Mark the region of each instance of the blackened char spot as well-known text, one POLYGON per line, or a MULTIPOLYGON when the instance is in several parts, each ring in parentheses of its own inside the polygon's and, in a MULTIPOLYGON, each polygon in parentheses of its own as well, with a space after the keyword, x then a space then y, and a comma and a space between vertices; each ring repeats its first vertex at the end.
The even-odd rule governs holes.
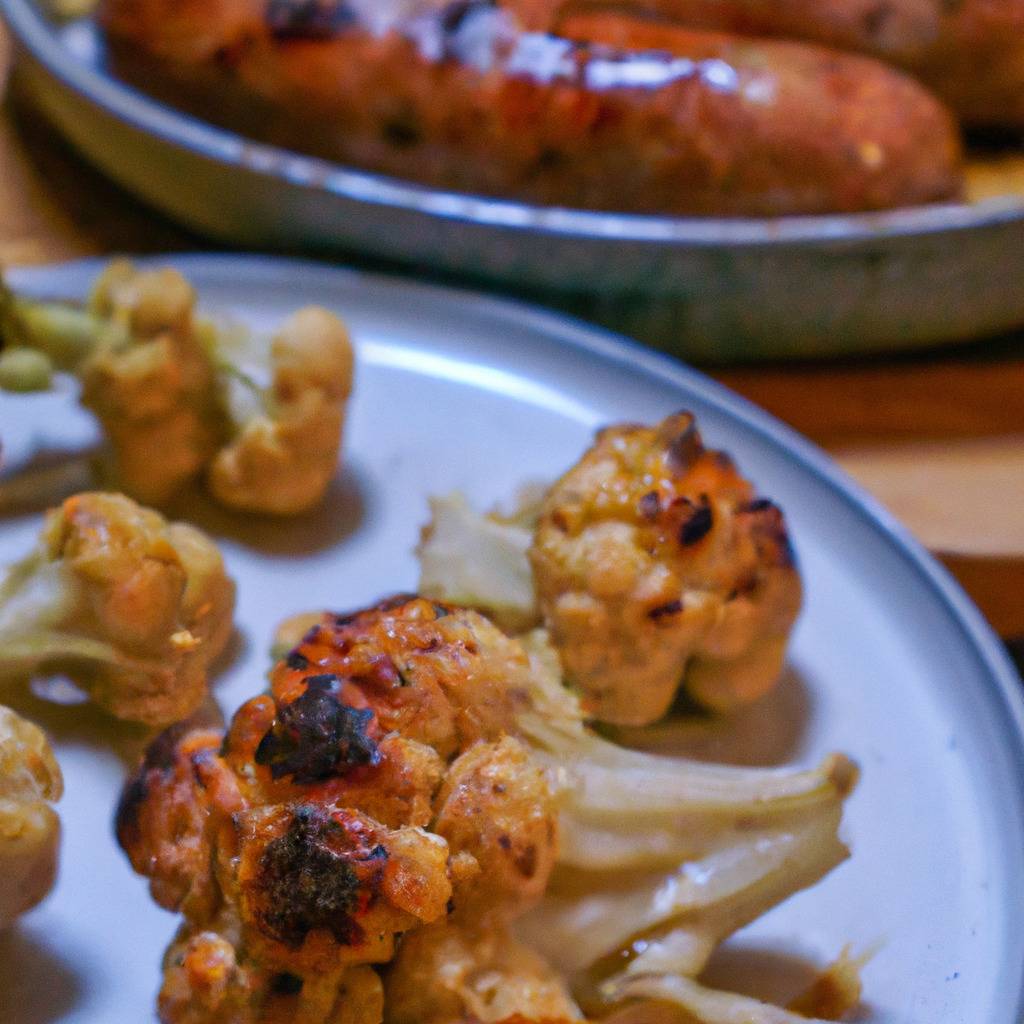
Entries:
POLYGON ((283 38, 327 39, 356 24, 358 19, 356 14, 345 0, 268 0, 266 11, 267 25, 272 35, 283 38))
MULTIPOLYGON (((668 463, 673 472, 681 473, 688 469, 693 463, 704 451, 703 445, 694 420, 686 415, 687 424, 672 438, 668 446, 668 463)), ((685 418, 680 416, 681 421, 685 418)))
POLYGON ((167 773, 174 767, 180 742, 193 727, 191 723, 186 721, 171 726, 158 735, 147 747, 142 764, 143 770, 152 770, 157 769, 167 773))
POLYGON ((656 519, 660 511, 661 506, 660 497, 657 491, 652 491, 645 494, 639 499, 638 506, 639 513, 644 519, 651 520, 656 519))
POLYGON ((304 983, 302 978, 296 975, 285 972, 274 976, 270 984, 271 991, 276 994, 285 995, 292 995, 300 993, 304 983))
POLYGON ((307 657, 297 650, 293 650, 286 657, 286 664, 288 668, 299 671, 304 670, 309 667, 309 661, 307 657))
POLYGON ((423 131, 416 113, 410 109, 396 114, 383 121, 381 128, 381 132, 385 141, 396 148, 403 149, 414 147, 423 141, 423 131))
POLYGON ((359 907, 361 890, 373 891, 380 883, 387 854, 379 845, 367 855, 359 850, 336 849, 336 844, 347 838, 324 811, 311 806, 299 806, 285 834, 269 842, 261 855, 256 883, 265 909, 258 915, 262 929, 273 938, 293 949, 300 948, 311 929, 327 929, 341 945, 357 945, 364 940, 364 931, 352 915, 359 907))
POLYGON ((115 813, 115 833, 121 846, 126 849, 137 840, 139 810, 148 797, 151 773, 156 773, 166 777, 172 773, 177 757, 179 744, 193 726, 188 721, 168 727, 150 743, 140 765, 124 786, 115 813))
POLYGON ((869 37, 875 40, 882 35, 888 22, 894 13, 892 4, 888 2, 881 2, 867 10, 863 16, 862 23, 869 37))
POLYGON ((387 598, 383 599, 377 604, 373 610, 384 612, 394 611, 399 609, 417 599, 417 595, 408 593, 399 593, 387 598))
POLYGON ((337 676, 321 675, 307 678, 305 692, 291 703, 278 705, 276 721, 261 740, 255 754, 256 764, 269 766, 274 780, 290 775, 295 783, 306 784, 345 774, 355 767, 378 764, 380 760, 379 748, 366 731, 373 717, 372 710, 353 708, 340 700, 341 683, 337 676))
POLYGON ((123 788, 115 813, 114 828, 119 845, 127 852, 139 841, 139 812, 148 795, 147 773, 140 768, 129 780, 123 788))
POLYGON ((682 611, 683 607, 682 601, 677 599, 652 608, 647 613, 648 617, 657 622, 663 619, 677 615, 682 611))
POLYGON ((704 539, 711 530, 713 525, 713 513, 710 505, 705 501, 693 509, 692 515, 682 525, 679 532, 679 541, 684 546, 692 546, 704 539))
POLYGON ((446 33, 453 33, 458 31, 468 16, 479 10, 491 9, 495 7, 494 0, 454 0, 442 9, 439 16, 442 29, 446 33))

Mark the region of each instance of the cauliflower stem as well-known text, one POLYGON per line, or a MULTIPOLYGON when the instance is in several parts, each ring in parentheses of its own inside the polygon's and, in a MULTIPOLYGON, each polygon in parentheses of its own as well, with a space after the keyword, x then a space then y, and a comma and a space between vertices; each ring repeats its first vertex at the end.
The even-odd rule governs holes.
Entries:
POLYGON ((118 717, 161 726, 188 716, 205 697, 208 666, 225 645, 231 633, 234 589, 216 547, 195 528, 174 523, 118 494, 87 493, 70 498, 48 515, 36 547, 0 579, 0 674, 11 676, 52 669, 66 674, 102 708, 118 717))
POLYGON ((603 739, 585 725, 578 699, 561 685, 557 659, 541 629, 525 638, 531 652, 530 703, 519 715, 519 725, 537 760, 546 767, 560 801, 560 845, 557 869, 542 903, 519 923, 519 935, 569 976, 592 982, 610 963, 629 977, 657 973, 697 975, 718 943, 792 894, 815 883, 849 855, 838 834, 843 802, 855 784, 858 770, 845 756, 833 755, 811 770, 741 768, 706 764, 628 750, 603 739))

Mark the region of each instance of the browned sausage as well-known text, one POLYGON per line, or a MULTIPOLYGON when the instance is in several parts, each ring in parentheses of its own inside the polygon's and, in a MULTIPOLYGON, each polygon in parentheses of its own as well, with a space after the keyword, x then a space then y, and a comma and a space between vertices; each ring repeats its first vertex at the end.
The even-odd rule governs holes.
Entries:
MULTIPOLYGON (((461 191, 514 197, 537 203, 636 212, 751 216, 877 209, 953 198, 960 189, 960 151, 956 129, 944 108, 913 81, 871 60, 792 43, 747 41, 719 34, 666 29, 632 49, 519 31, 508 13, 480 0, 451 5, 374 29, 353 16, 352 5, 272 3, 271 26, 235 23, 229 45, 216 52, 216 65, 250 94, 248 126, 271 140, 384 173, 461 191)), ((154 54, 170 52, 160 18, 139 15, 147 0, 105 0, 105 19, 112 32, 154 54)), ((185 60, 171 68, 182 80, 191 73, 185 60)))
POLYGON ((726 31, 755 36, 801 39, 861 52, 890 61, 914 73, 947 102, 968 125, 1024 126, 1024 0, 604 0, 506 0, 534 27, 557 31, 563 19, 603 6, 623 12, 656 15, 691 28, 726 31))
POLYGON ((905 55, 918 52, 937 39, 946 6, 944 0, 505 0, 533 30, 556 30, 562 18, 602 10, 655 15, 689 27, 711 29, 749 35, 811 40, 844 49, 861 50, 879 55, 905 55))

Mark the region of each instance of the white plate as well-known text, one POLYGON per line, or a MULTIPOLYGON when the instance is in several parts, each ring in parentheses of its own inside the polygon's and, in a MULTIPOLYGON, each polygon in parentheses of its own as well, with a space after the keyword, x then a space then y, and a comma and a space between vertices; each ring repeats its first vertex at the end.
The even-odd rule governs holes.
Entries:
MULTIPOLYGON (((481 503, 509 494, 521 480, 551 476, 575 460, 596 426, 612 420, 653 420, 682 406, 696 411, 710 443, 729 449, 790 517, 809 592, 781 695, 759 711, 766 723, 784 707, 799 711, 774 745, 774 756, 805 763, 836 747, 851 752, 863 765, 863 781, 850 802, 845 828, 854 856, 817 886, 778 908, 734 939, 724 967, 793 970, 806 958, 823 963, 849 942, 859 949, 881 944, 864 975, 868 1021, 898 1024, 1020 1024, 1024 1002, 1024 712, 1017 677, 981 617, 943 570, 813 448, 736 396, 669 360, 552 316, 480 297, 297 263, 215 256, 174 260, 197 284, 204 302, 266 327, 303 302, 327 303, 348 318, 358 343, 359 367, 343 476, 325 511, 290 523, 243 521, 205 509, 200 521, 218 537, 240 586, 239 621, 246 640, 215 692, 228 713, 262 687, 268 636, 282 616, 311 607, 350 608, 416 583, 413 548, 429 494, 462 487, 481 503)), ((177 920, 156 908, 112 840, 110 819, 124 769, 85 709, 58 710, 27 700, 20 705, 54 732, 68 787, 60 808, 65 824, 62 872, 55 894, 0 943, 0 1020, 22 1023, 133 1024, 152 1019, 159 960, 177 920)), ((80 296, 98 267, 94 263, 12 274, 16 287, 50 294, 80 296)), ((17 556, 39 527, 36 515, 0 522, 0 561, 17 556)))

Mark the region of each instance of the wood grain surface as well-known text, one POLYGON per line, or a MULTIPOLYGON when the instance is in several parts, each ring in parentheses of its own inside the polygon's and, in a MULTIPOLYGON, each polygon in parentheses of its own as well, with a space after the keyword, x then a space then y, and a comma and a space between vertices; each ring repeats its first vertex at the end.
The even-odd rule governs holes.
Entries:
MULTIPOLYGON (((846 362, 707 368, 712 374, 824 446, 952 568, 997 629, 1006 637, 1024 637, 1024 335, 919 354, 846 362)), ((208 244, 177 227, 122 192, 83 163, 39 118, 6 100, 0 110, 0 262, 6 265, 38 264, 93 254, 162 252, 210 248, 208 244)), ((1024 160, 1001 156, 976 162, 970 177, 971 192, 978 196, 1024 186, 1024 160)))

